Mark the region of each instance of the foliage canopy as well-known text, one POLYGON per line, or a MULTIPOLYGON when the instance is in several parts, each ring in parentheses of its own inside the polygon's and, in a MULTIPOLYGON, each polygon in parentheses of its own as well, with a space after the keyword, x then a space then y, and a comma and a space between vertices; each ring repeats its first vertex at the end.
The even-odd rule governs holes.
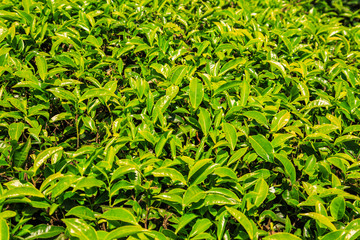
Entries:
POLYGON ((360 234, 360 181, 360 74, 360 18, 358 1, 230 0, 147 0, 87 1, 65 0, 1 0, 0 13, 0 239, 162 239, 260 239, 357 239, 360 234))

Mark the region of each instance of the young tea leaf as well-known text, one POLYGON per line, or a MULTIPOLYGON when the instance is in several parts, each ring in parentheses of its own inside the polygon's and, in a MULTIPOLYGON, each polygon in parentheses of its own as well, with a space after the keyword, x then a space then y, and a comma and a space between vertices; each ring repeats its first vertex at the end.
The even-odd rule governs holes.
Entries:
POLYGON ((202 82, 196 78, 194 78, 190 80, 190 86, 189 84, 190 90, 190 102, 192 107, 196 109, 199 107, 203 99, 204 95, 204 91, 202 82))
POLYGON ((273 162, 274 156, 274 150, 270 142, 262 135, 256 135, 254 136, 249 136, 249 140, 251 144, 251 145, 257 154, 265 160, 268 161, 273 162))
POLYGON ((232 124, 228 123, 224 123, 223 126, 223 130, 225 133, 226 140, 227 140, 230 145, 230 147, 233 151, 235 149, 237 142, 237 135, 235 127, 232 124))

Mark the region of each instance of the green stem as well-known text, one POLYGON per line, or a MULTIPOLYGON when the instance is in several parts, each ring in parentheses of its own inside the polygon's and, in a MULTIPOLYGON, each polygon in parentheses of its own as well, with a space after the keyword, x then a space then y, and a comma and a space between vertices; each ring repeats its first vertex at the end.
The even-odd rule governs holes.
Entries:
POLYGON ((111 127, 113 124, 113 115, 111 110, 108 104, 106 104, 106 106, 110 114, 111 122, 111 127))
POLYGON ((78 114, 76 114, 75 121, 76 128, 77 140, 77 148, 79 148, 79 143, 80 145, 79 141, 80 141, 79 133, 78 118, 78 114))

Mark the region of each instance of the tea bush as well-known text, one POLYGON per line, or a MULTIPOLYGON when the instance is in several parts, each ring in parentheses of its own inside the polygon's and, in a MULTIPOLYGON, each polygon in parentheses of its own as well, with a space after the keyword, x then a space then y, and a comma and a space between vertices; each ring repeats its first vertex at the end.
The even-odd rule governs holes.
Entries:
POLYGON ((360 237, 360 136, 360 18, 358 1, 290 0, 99 0, 1 0, 0 11, 0 239, 78 239, 82 240, 139 239, 294 239, 351 240, 360 237))

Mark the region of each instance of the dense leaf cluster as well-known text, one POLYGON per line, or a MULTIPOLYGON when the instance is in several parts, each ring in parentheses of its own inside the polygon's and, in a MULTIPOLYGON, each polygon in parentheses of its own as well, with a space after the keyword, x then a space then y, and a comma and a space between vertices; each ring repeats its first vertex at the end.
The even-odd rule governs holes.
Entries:
POLYGON ((0 239, 146 239, 324 239, 357 239, 360 234, 360 140, 360 18, 358 1, 288 0, 113 0, 0 0, 0 239))

